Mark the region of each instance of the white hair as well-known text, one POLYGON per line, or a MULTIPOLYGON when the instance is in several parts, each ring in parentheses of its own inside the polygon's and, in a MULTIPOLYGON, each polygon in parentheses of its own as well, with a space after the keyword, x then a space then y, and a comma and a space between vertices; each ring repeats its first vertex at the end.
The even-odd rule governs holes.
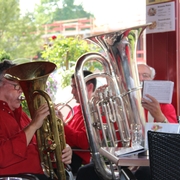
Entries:
POLYGON ((150 69, 151 74, 150 75, 152 80, 155 78, 156 72, 154 68, 148 65, 143 63, 139 63, 138 65, 137 63, 137 67, 139 65, 144 65, 150 69))
POLYGON ((154 79, 156 74, 156 73, 154 68, 147 65, 150 69, 151 73, 151 78, 154 79))

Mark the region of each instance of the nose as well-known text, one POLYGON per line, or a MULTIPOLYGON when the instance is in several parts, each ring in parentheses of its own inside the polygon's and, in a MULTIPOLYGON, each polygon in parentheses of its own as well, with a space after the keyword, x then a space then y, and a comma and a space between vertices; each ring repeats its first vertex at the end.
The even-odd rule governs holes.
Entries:
POLYGON ((74 88, 71 89, 71 94, 75 95, 74 94, 74 88))
POLYGON ((20 86, 20 89, 18 90, 21 94, 23 92, 20 86))
POLYGON ((144 81, 144 79, 143 74, 139 74, 139 81, 141 81, 139 82, 144 81))

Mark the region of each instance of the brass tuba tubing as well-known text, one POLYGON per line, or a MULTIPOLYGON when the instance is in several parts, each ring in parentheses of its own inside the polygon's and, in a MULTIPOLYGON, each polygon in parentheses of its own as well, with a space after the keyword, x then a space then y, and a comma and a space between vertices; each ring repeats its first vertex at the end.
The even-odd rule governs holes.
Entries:
POLYGON ((47 124, 44 123, 42 127, 37 131, 37 135, 39 144, 38 144, 40 152, 42 152, 40 154, 44 156, 43 152, 46 151, 48 152, 47 157, 48 161, 46 162, 45 163, 42 156, 41 158, 45 165, 47 162, 48 166, 48 170, 44 167, 44 172, 48 175, 50 176, 51 179, 55 179, 66 180, 64 165, 60 159, 56 165, 57 167, 56 174, 55 174, 52 163, 51 162, 50 155, 52 152, 53 151, 55 155, 56 160, 57 159, 62 156, 62 151, 65 147, 66 146, 64 134, 64 128, 62 120, 56 118, 56 116, 54 106, 52 101, 47 93, 41 90, 35 90, 33 94, 34 96, 39 95, 40 95, 45 99, 48 104, 49 109, 50 113, 49 119, 47 119, 45 120, 49 127, 48 129, 49 133, 46 137, 42 138, 43 134, 42 133, 46 131, 47 124), (51 136, 50 132, 54 133, 51 136), (44 145, 42 141, 46 142, 44 145), (48 174, 46 171, 47 171, 51 172, 48 174), (49 142, 51 141, 51 143, 49 146, 49 142), (42 146, 44 146, 43 150, 42 147, 42 146), (44 127, 45 125, 45 129, 44 127))
POLYGON ((72 98, 68 100, 68 101, 64 103, 60 103, 56 104, 57 108, 58 106, 62 106, 58 109, 61 110, 66 106, 67 106, 69 102, 70 103, 74 98, 73 96, 72 98))
MULTIPOLYGON (((143 25, 137 26, 97 35, 86 38, 88 40, 100 46, 104 51, 104 55, 97 53, 87 53, 83 55, 77 60, 75 70, 75 78, 80 102, 86 126, 86 128, 93 160, 97 171, 103 179, 110 180, 119 180, 122 172, 124 171, 119 171, 119 168, 109 159, 109 167, 102 156, 99 151, 102 145, 113 148, 116 145, 115 140, 120 138, 119 137, 115 138, 113 136, 119 133, 114 133, 114 127, 112 126, 113 122, 110 121, 110 115, 114 116, 114 112, 111 109, 111 97, 116 102, 115 109, 117 117, 115 118, 119 131, 123 146, 127 146, 130 145, 129 133, 129 125, 132 123, 141 123, 144 131, 145 121, 144 111, 141 105, 141 94, 139 86, 138 74, 136 64, 136 48, 138 39, 143 30, 150 24, 145 24, 143 25), (109 87, 113 89, 113 96, 108 98, 101 96, 98 97, 96 92, 90 101, 88 98, 86 87, 86 82, 91 79, 97 77, 101 77, 105 78, 109 87), (104 73, 95 73, 84 78, 83 71, 85 63, 90 61, 96 61, 102 65, 104 73), (102 113, 102 108, 106 118, 106 124, 103 122, 102 113), (112 143, 108 143, 110 138, 112 138, 112 143), (100 129, 102 133, 99 133, 100 129), (117 168, 111 168, 115 166, 117 168), (100 136, 103 134, 103 137, 100 136)), ((114 155, 112 154, 112 160, 114 155)))
POLYGON ((59 103, 54 106, 59 110, 57 111, 61 111, 63 108, 68 107, 70 109, 71 113, 71 117, 70 117, 64 121, 66 122, 64 123, 69 123, 67 122, 71 121, 74 116, 74 111, 72 107, 67 103, 69 103, 75 98, 73 97, 70 99, 65 103, 59 103), (58 109, 58 108, 60 105, 61 107, 58 109))

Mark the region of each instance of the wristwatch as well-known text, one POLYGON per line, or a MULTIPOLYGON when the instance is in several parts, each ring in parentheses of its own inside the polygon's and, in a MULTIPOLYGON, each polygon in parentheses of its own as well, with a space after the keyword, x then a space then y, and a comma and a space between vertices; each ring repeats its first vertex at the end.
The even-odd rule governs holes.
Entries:
POLYGON ((168 120, 166 118, 161 122, 164 123, 168 123, 168 120))

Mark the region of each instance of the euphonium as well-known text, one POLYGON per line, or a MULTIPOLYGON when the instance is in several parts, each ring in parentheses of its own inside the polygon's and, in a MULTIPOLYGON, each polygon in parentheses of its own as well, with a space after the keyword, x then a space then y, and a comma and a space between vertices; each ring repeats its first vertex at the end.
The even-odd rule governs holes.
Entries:
MULTIPOLYGON (((119 167, 118 167, 108 160, 108 166, 104 157, 100 154, 99 150, 102 146, 107 147, 116 147, 120 145, 127 147, 131 145, 130 128, 130 123, 141 123, 144 130, 145 124, 144 110, 141 105, 141 90, 138 75, 136 61, 136 51, 137 41, 140 35, 147 26, 146 24, 141 26, 115 31, 86 38, 102 48, 104 54, 94 53, 88 53, 83 55, 77 60, 75 70, 75 78, 82 110, 83 112, 85 122, 93 160, 97 171, 104 179, 111 180, 119 180, 122 172, 119 167), (106 79, 106 86, 100 87, 96 90, 92 98, 89 101, 85 83, 92 78, 100 78, 106 79), (100 63, 104 69, 103 72, 95 73, 84 78, 83 75, 83 68, 89 61, 94 61, 100 63)), ((114 154, 110 155, 113 159, 114 154)))
POLYGON ((21 87, 26 99, 30 113, 30 114, 33 119, 35 110, 42 104, 46 101, 48 103, 50 114, 48 118, 44 120, 42 127, 37 131, 37 138, 40 156, 41 163, 44 173, 52 179, 65 180, 66 178, 65 172, 64 165, 61 160, 62 151, 65 147, 64 129, 62 121, 56 117, 55 113, 54 106, 49 96, 45 91, 46 86, 46 82, 49 75, 52 72, 56 69, 56 65, 53 63, 41 61, 37 61, 35 62, 31 62, 18 65, 11 68, 6 71, 5 78, 12 80, 18 81, 21 87), (56 166, 57 172, 54 172, 54 165, 56 166))

